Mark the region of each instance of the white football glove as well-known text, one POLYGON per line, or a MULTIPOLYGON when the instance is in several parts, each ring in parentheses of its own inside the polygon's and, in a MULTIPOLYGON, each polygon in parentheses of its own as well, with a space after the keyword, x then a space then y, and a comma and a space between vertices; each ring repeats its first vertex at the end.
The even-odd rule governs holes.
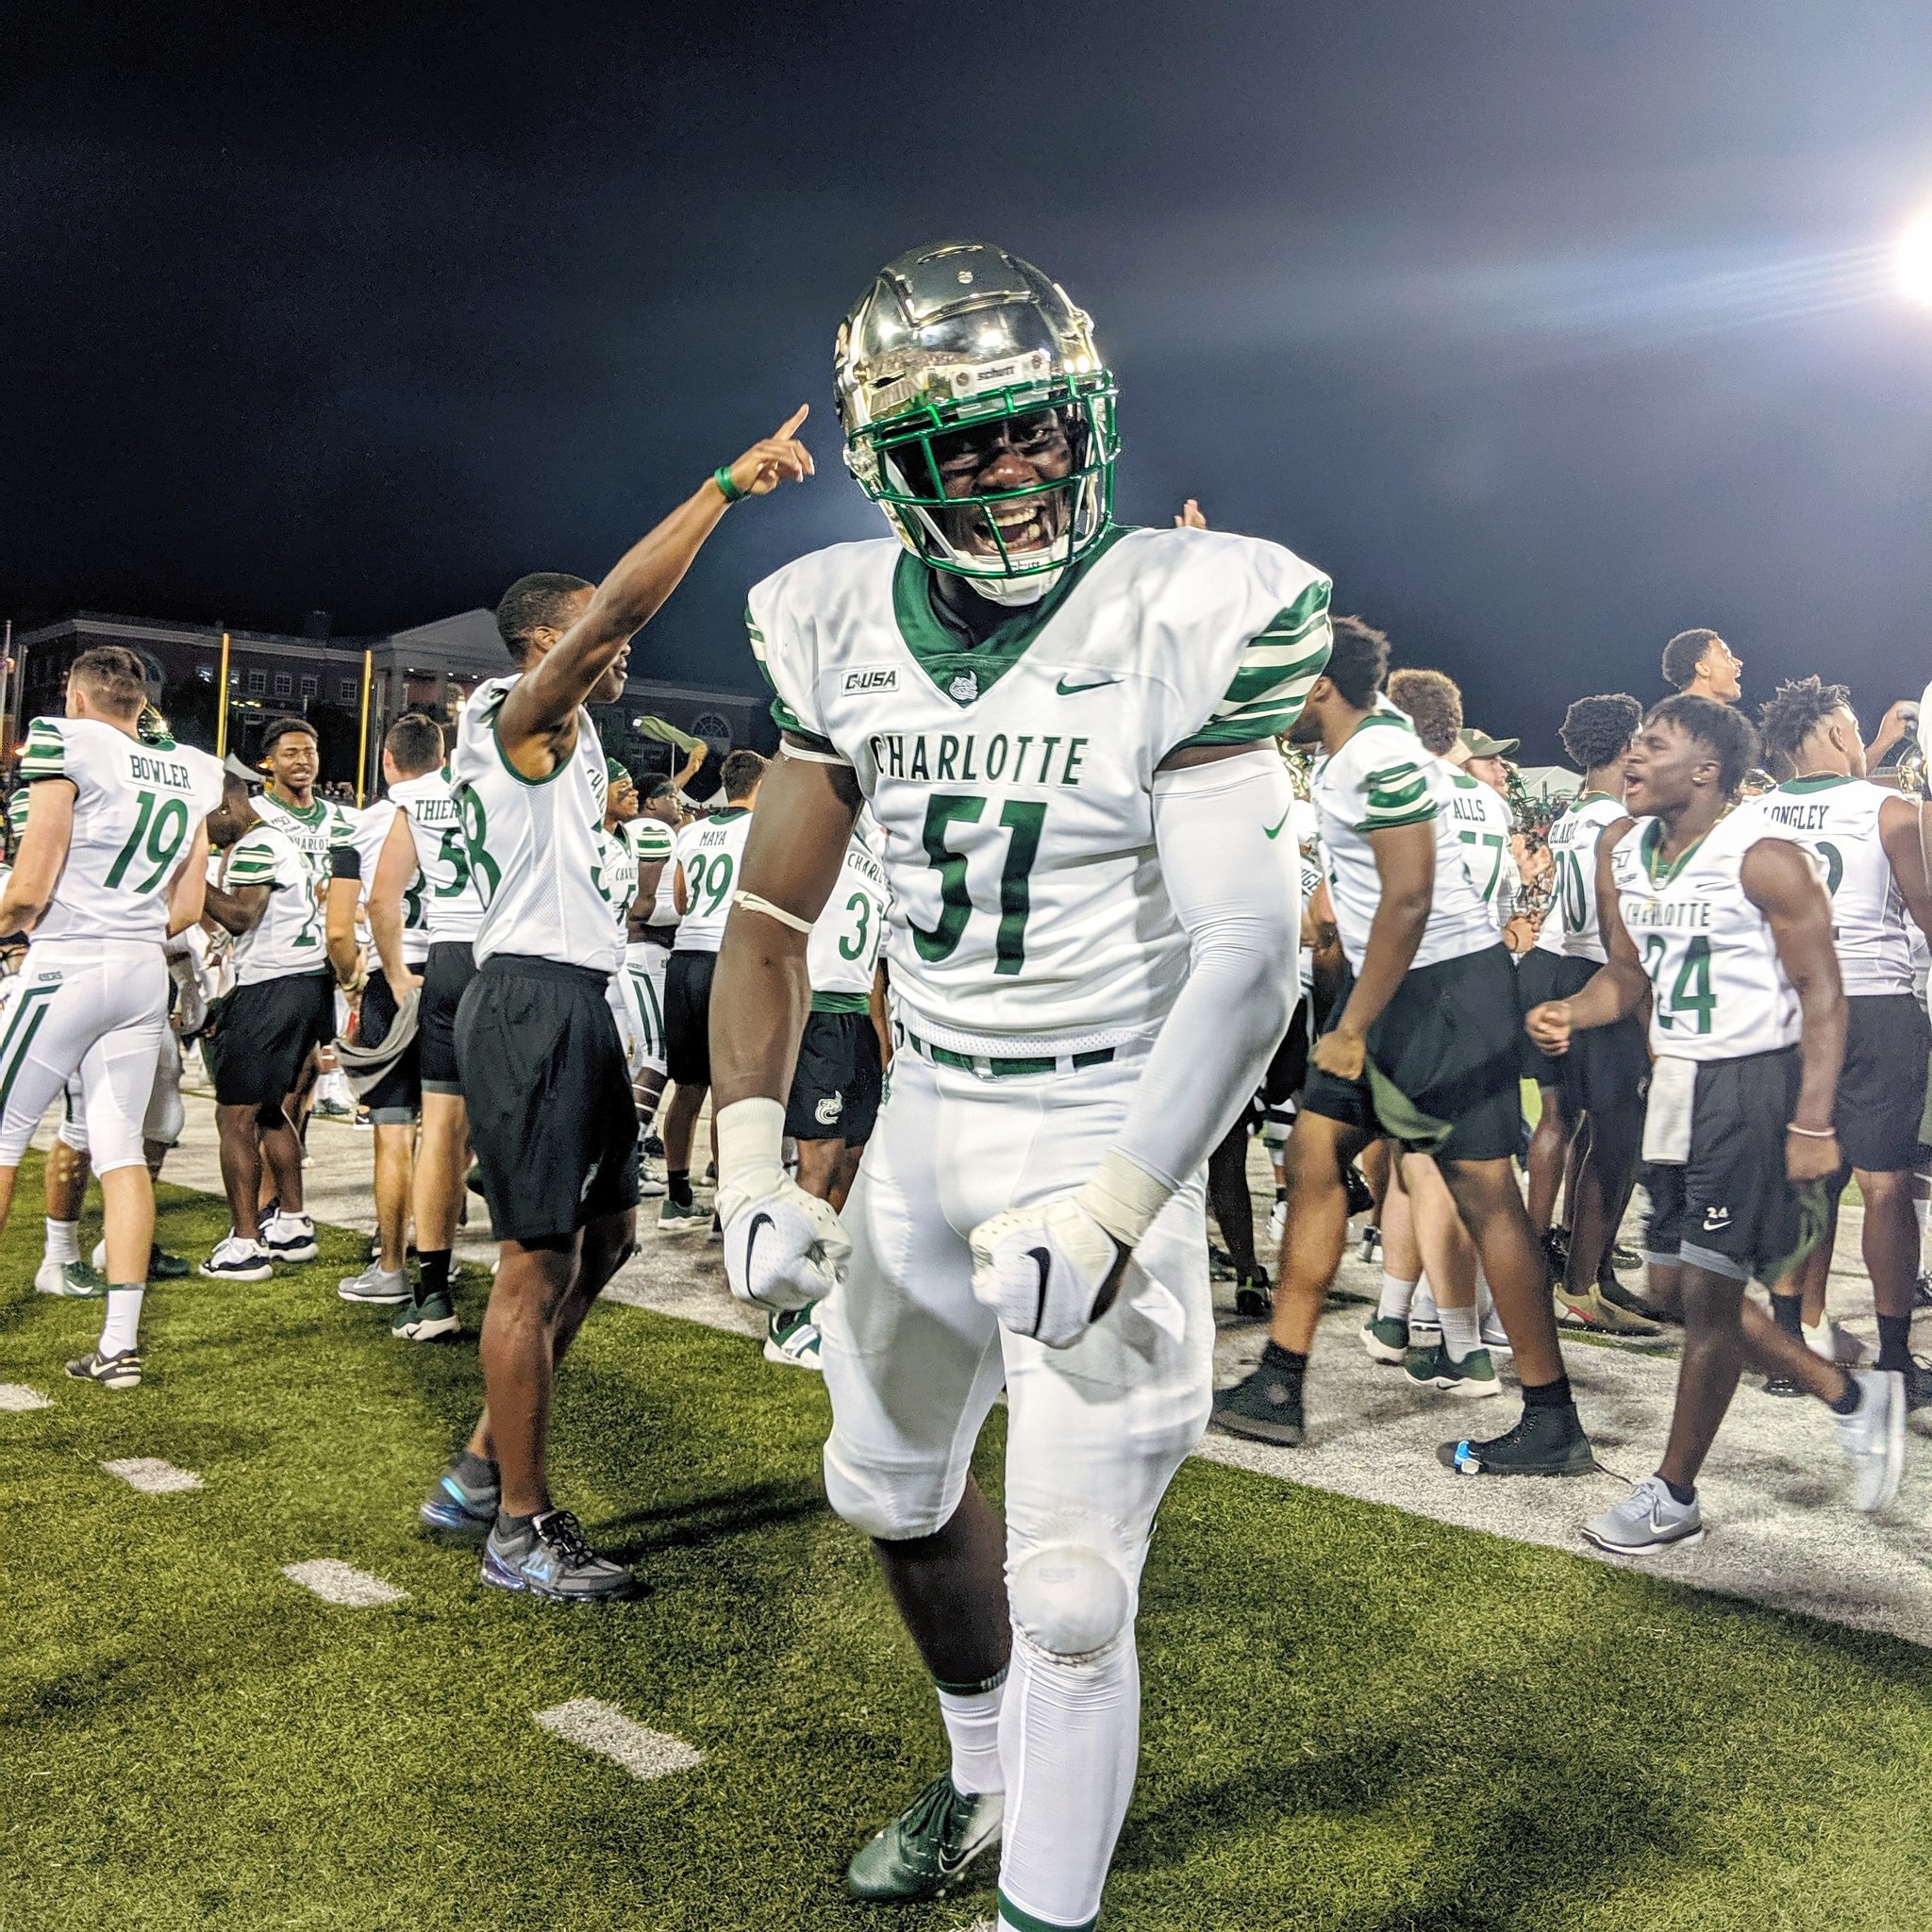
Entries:
POLYGON ((1110 1293, 1103 1304, 1102 1293, 1121 1257, 1115 1239, 1071 1191, 1035 1208, 1004 1211, 976 1225, 969 1239, 974 1262, 971 1288, 978 1302, 994 1311, 1003 1327, 1058 1349, 1074 1344, 1112 1303, 1110 1293))
POLYGON ((807 1192, 784 1173, 780 1160, 783 1109, 775 1102, 752 1100, 728 1106, 719 1116, 720 1183, 715 1202, 722 1224, 727 1283, 735 1298, 770 1310, 791 1311, 823 1300, 838 1286, 852 1246, 831 1204, 807 1192))

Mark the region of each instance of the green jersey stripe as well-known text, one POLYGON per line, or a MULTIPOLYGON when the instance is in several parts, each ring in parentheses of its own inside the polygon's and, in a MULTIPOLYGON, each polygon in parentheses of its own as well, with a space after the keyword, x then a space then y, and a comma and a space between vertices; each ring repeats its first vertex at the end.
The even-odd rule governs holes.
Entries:
POLYGON ((1438 807, 1430 800, 1424 807, 1412 812, 1386 817, 1374 816, 1357 824, 1353 829, 1363 834, 1433 821, 1438 815, 1438 807))

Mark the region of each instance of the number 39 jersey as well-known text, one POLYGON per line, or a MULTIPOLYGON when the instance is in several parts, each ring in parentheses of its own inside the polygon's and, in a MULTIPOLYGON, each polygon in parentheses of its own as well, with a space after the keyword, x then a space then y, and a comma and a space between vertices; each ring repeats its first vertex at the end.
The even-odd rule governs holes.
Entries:
POLYGON ((1649 1040, 1657 1055, 1698 1061, 1730 1059, 1795 1044, 1801 1034, 1799 1001, 1778 957, 1769 923, 1741 888, 1740 868, 1747 852, 1768 834, 1763 821, 1748 808, 1735 809, 1672 864, 1658 855, 1664 828, 1657 818, 1641 818, 1611 851, 1611 869, 1621 917, 1653 987, 1649 1040))
POLYGON ((675 837, 674 863, 684 872, 688 908, 678 925, 674 952, 718 952, 739 878, 753 813, 741 808, 728 807, 681 828, 675 837))
POLYGON ((775 692, 774 720, 821 757, 850 764, 879 824, 892 907, 887 946, 896 997, 908 1026, 936 1044, 971 1055, 1102 1048, 1157 1029, 1188 974, 1188 948, 1161 878, 1154 834, 1154 770, 1178 748, 1263 743, 1293 724, 1328 652, 1328 578, 1276 544, 1217 531, 1114 529, 1038 604, 1012 609, 988 637, 970 648, 933 610, 927 568, 890 540, 836 546, 797 560, 753 589, 747 616, 754 651, 775 692))
POLYGON ((88 939, 163 941, 166 936, 168 890, 195 828, 221 802, 224 779, 219 761, 188 746, 152 747, 99 720, 42 717, 33 720, 19 771, 24 782, 64 778, 75 788, 69 853, 45 915, 35 930, 35 939, 88 939))
POLYGON ((1567 957, 1603 963, 1607 958, 1597 904, 1597 874, 1600 839, 1610 824, 1629 815, 1621 801, 1604 793, 1589 793, 1568 808, 1550 827, 1548 842, 1556 876, 1556 911, 1560 931, 1560 949, 1567 957))
POLYGON ((621 947, 608 903, 599 886, 599 844, 608 784, 602 743, 588 711, 578 708, 574 751, 545 779, 530 780, 514 770, 501 747, 497 733, 501 707, 518 677, 507 676, 479 685, 461 715, 449 772, 475 889, 484 908, 474 944, 478 965, 498 954, 540 958, 611 974, 621 964, 621 947))

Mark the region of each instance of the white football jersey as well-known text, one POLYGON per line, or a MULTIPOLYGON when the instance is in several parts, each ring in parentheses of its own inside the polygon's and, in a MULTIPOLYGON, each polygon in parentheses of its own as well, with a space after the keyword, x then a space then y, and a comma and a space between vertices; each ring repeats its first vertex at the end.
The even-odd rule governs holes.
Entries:
POLYGON ((308 808, 299 809, 275 798, 265 790, 253 797, 258 818, 279 828, 306 859, 313 878, 325 885, 330 876, 330 850, 336 845, 352 841, 354 825, 350 814, 333 801, 317 796, 308 808))
POLYGON ((638 862, 621 828, 614 831, 600 827, 596 837, 601 854, 597 884, 607 899, 622 945, 627 941, 629 913, 637 893, 638 862))
POLYGON ((1739 807, 1739 813, 1756 813, 1768 835, 1789 839, 1804 846, 1821 863, 1833 903, 1834 933, 1843 990, 1847 996, 1903 993, 1912 991, 1910 920, 1879 834, 1879 814, 1886 801, 1902 795, 1891 789, 1844 775, 1830 774, 1791 780, 1739 807))
POLYGON ((641 813, 624 828, 639 869, 653 863, 660 865, 650 915, 646 924, 658 928, 674 927, 679 923, 674 897, 675 832, 662 821, 641 813))
MULTIPOLYGON (((353 818, 350 841, 358 855, 358 874, 365 904, 384 845, 399 808, 392 798, 379 801, 353 818)), ((426 883, 419 872, 403 892, 403 956, 407 964, 420 964, 425 959, 430 940, 427 922, 426 883)))
POLYGON ((934 611, 928 569, 891 540, 840 545, 803 558, 754 588, 747 611, 753 648, 775 691, 774 720, 819 753, 850 764, 880 826, 892 906, 887 946, 893 990, 908 1029, 951 1051, 983 1055, 1098 1049, 1155 1031, 1188 975, 1188 945, 1164 888, 1155 843, 1152 789, 1157 765, 1182 746, 1262 744, 1293 724, 1328 652, 1328 578, 1275 543, 1211 530, 1115 530, 1037 604, 1012 609, 984 641, 971 646, 934 611))
POLYGON ((1545 918, 1545 933, 1555 926, 1561 950, 1569 957, 1602 963, 1607 959, 1597 905, 1597 878, 1600 841, 1607 826, 1630 815, 1621 800, 1598 791, 1581 795, 1551 826, 1547 839, 1556 874, 1554 916, 1545 918))
POLYGON ((473 943, 483 916, 483 900, 473 872, 454 793, 445 769, 405 780, 391 789, 390 799, 408 818, 418 866, 416 881, 407 891, 421 896, 429 943, 473 943))
POLYGON ((1451 788, 1447 800, 1447 815, 1460 846, 1465 873, 1499 932, 1513 913, 1520 881, 1511 848, 1514 820, 1507 800, 1491 787, 1449 765, 1451 788))
POLYGON ((1435 880, 1430 914, 1410 970, 1474 953, 1498 942, 1497 923, 1473 883, 1450 806, 1458 792, 1451 768, 1423 748, 1409 719, 1391 708, 1372 712, 1332 757, 1323 757, 1314 769, 1311 791, 1321 817, 1329 884, 1341 941, 1351 967, 1359 973, 1382 888, 1370 834, 1416 824, 1432 823, 1435 836, 1435 880))
POLYGON ((32 935, 37 940, 93 939, 163 941, 166 938, 169 887, 204 819, 221 803, 224 779, 219 761, 190 747, 155 748, 99 720, 41 717, 33 720, 20 763, 20 777, 29 787, 39 780, 66 779, 75 791, 69 851, 46 912, 32 935))
POLYGON ((608 901, 599 884, 600 844, 608 785, 604 750, 588 710, 576 712, 576 741, 570 756, 542 780, 528 780, 511 767, 497 742, 497 715, 520 674, 488 681, 478 687, 461 714, 449 771, 475 886, 485 905, 474 944, 478 965, 498 954, 540 958, 609 974, 620 964, 621 951, 608 901))
POLYGON ((814 1010, 861 1010, 868 1008, 891 899, 885 873, 856 829, 839 878, 808 940, 807 961, 814 1010))
POLYGON ((742 807, 727 806, 708 818, 696 821, 676 832, 675 842, 675 865, 684 872, 688 908, 678 924, 674 952, 718 952, 738 884, 753 813, 742 807))
POLYGON ((270 897, 261 917, 250 930, 233 940, 233 959, 237 985, 245 985, 327 969, 323 908, 308 856, 296 847, 278 823, 262 822, 242 837, 229 853, 225 886, 231 893, 251 886, 267 886, 270 897))
POLYGON ((1698 1061, 1725 1059, 1774 1050, 1797 1042, 1801 1033, 1800 1002, 1779 960, 1768 920, 1744 893, 1740 877, 1743 858, 1767 833, 1757 814, 1734 809, 1697 843, 1668 866, 1657 854, 1664 829, 1656 817, 1640 818, 1613 848, 1610 866, 1622 919, 1653 986, 1649 1039, 1657 1054, 1698 1061))

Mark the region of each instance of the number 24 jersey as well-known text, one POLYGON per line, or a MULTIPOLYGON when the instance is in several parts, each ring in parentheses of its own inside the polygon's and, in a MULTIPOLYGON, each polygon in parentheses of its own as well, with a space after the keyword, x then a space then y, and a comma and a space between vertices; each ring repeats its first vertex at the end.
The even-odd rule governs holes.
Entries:
POLYGON ((1156 766, 1179 747, 1263 743, 1293 724, 1329 650, 1328 578, 1283 547, 1226 532, 1115 529, 1039 604, 1013 609, 986 640, 969 648, 933 612, 927 569, 891 540, 840 545, 800 558, 753 589, 747 615, 754 651, 776 694, 774 719, 823 757, 851 765, 883 833, 881 856, 892 899, 887 958, 908 1025, 950 1051, 1004 1055, 1017 1040, 1071 1052, 1123 1042, 1158 1027, 1188 974, 1188 944, 1169 903, 1155 846, 1152 789, 1156 766))

